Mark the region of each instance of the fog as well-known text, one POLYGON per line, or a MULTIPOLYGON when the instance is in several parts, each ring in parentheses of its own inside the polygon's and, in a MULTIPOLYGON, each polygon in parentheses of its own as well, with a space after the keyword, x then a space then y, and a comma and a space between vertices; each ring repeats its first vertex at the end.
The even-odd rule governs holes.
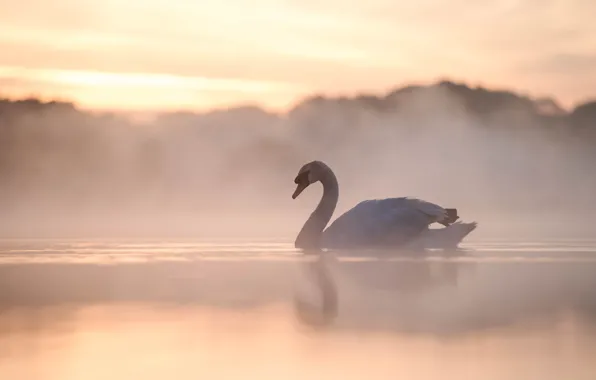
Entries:
POLYGON ((553 101, 444 82, 428 86, 402 88, 385 95, 304 99, 286 113, 273 114, 252 105, 200 113, 169 113, 136 120, 132 115, 96 113, 65 103, 44 103, 37 100, 0 101, 0 237, 23 237, 27 239, 1 240, 0 271, 0 371, 13 378, 44 379, 119 378, 162 378, 175 372, 180 379, 231 375, 360 378, 364 376, 412 373, 421 379, 452 378, 553 379, 571 375, 575 379, 593 379, 595 295, 594 235, 591 218, 595 211, 596 180, 594 175, 596 103, 585 103, 572 110, 561 110, 553 101), (304 256, 294 254, 291 242, 322 194, 318 184, 293 201, 294 178, 302 165, 313 160, 323 160, 335 171, 341 187, 336 216, 364 199, 410 195, 458 209, 462 221, 478 221, 479 227, 466 239, 474 249, 450 255, 363 261, 340 257, 322 266, 337 289, 337 316, 326 329, 312 328, 297 317, 295 300, 319 307, 326 293, 313 283, 313 272, 304 256), (532 239, 567 239, 547 242, 532 239))
POLYGON ((44 103, 34 100, 1 102, 0 120, 0 200, 3 211, 2 234, 7 237, 66 236, 294 236, 321 196, 320 185, 314 186, 292 201, 293 179, 303 163, 321 159, 335 171, 340 183, 340 199, 334 218, 363 199, 410 196, 457 208, 463 221, 479 221, 479 228, 472 235, 484 236, 541 235, 588 235, 592 232, 586 222, 595 211, 596 180, 594 158, 596 107, 590 102, 569 111, 561 110, 553 100, 533 99, 509 92, 474 88, 448 81, 426 86, 403 87, 387 94, 340 98, 313 97, 301 101, 286 113, 273 114, 252 105, 199 113, 184 112, 154 115, 147 120, 135 121, 125 115, 91 113, 67 103, 44 103))

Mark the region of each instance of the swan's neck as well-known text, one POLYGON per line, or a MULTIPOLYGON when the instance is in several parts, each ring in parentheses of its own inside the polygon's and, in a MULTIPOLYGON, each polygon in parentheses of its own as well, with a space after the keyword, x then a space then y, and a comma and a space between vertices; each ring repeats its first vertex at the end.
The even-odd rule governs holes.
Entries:
POLYGON ((323 195, 318 205, 303 226, 295 241, 295 247, 304 249, 307 248, 320 248, 320 240, 324 229, 330 220, 337 204, 339 193, 339 188, 337 179, 333 172, 329 169, 321 180, 323 187, 323 195))

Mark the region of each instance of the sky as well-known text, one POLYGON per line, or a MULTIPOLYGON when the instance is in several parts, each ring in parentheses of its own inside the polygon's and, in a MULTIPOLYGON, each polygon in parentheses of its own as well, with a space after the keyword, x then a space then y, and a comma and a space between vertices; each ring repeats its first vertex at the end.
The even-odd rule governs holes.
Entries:
POLYGON ((14 97, 36 96, 73 101, 85 108, 133 110, 202 109, 250 103, 273 109, 285 109, 310 94, 349 95, 360 93, 384 94, 394 88, 411 83, 427 83, 446 78, 489 87, 512 89, 531 96, 553 96, 566 107, 596 96, 596 2, 592 0, 298 0, 104 0, 100 1, 80 0, 0 0, 0 95, 14 97))

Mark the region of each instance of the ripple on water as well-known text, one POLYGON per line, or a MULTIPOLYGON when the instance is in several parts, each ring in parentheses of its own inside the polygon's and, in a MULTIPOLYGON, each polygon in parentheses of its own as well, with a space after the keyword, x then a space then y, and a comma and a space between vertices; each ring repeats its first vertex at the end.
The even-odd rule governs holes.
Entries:
MULTIPOLYGON (((171 261, 181 262, 206 260, 211 261, 276 261, 301 260, 301 255, 293 246, 292 242, 266 241, 236 241, 232 242, 210 241, 153 241, 145 242, 115 241, 74 241, 50 239, 46 240, 18 240, 0 241, 0 264, 51 263, 99 263, 108 264, 171 261)), ((440 251, 432 251, 423 258, 430 261, 508 262, 596 262, 596 240, 584 239, 571 240, 560 239, 540 241, 522 241, 488 240, 462 244, 462 250, 456 255, 445 255, 440 251)), ((338 260, 348 262, 354 261, 385 260, 400 262, 419 261, 420 257, 405 257, 401 256, 388 258, 372 254, 351 254, 337 253, 338 260)))

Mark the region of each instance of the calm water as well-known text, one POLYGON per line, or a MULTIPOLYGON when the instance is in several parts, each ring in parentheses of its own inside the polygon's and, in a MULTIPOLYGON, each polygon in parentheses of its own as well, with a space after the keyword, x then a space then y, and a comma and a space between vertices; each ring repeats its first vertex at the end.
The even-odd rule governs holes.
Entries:
POLYGON ((398 379, 555 379, 596 380, 596 240, 476 241, 467 245, 465 252, 445 258, 439 252, 426 258, 374 258, 364 255, 340 256, 328 263, 339 292, 339 316, 333 325, 322 329, 304 325, 295 316, 292 301, 297 294, 316 303, 318 295, 309 280, 306 261, 285 240, 261 240, 248 241, 115 241, 5 240, 0 243, 0 378, 25 380, 166 379, 398 379))

